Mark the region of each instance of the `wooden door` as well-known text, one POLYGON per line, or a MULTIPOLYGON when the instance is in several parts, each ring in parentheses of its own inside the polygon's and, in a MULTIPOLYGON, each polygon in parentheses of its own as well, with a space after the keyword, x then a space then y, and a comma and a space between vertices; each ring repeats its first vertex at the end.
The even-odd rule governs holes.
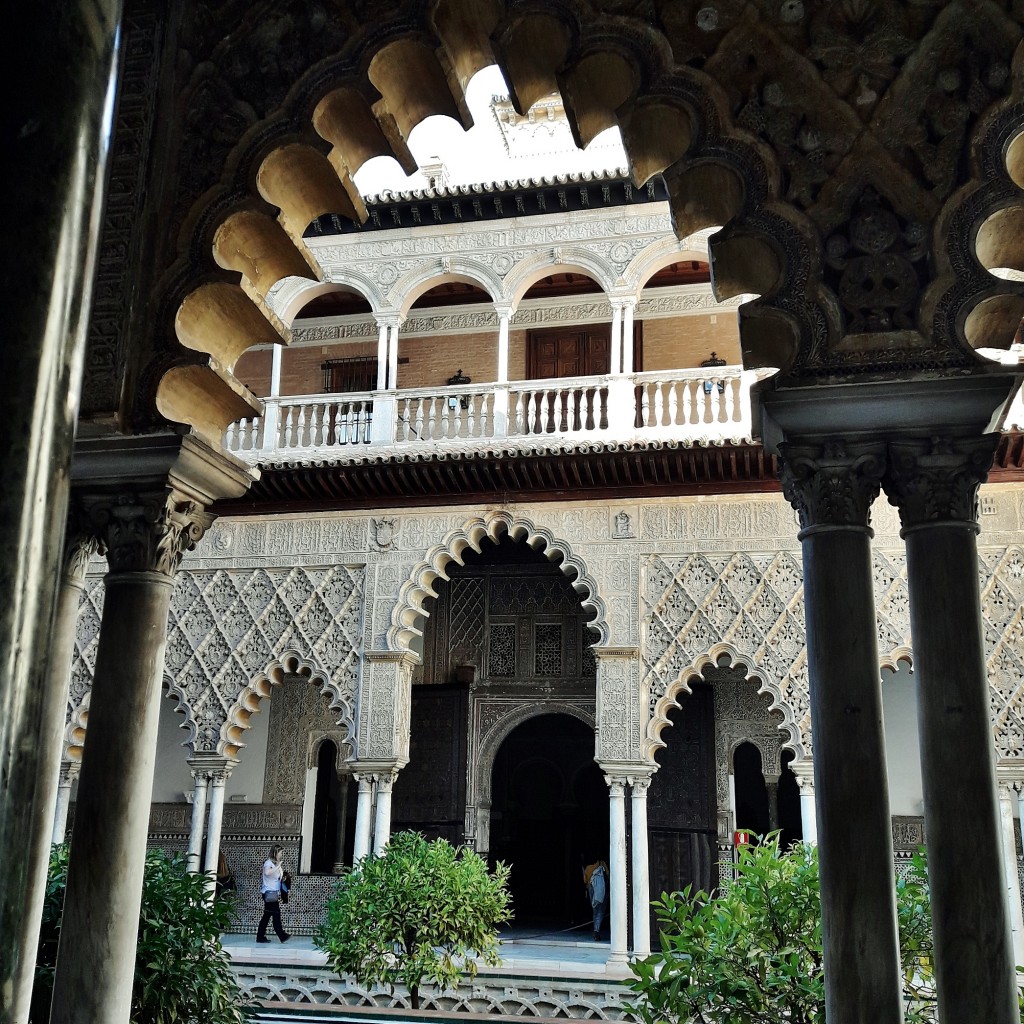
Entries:
POLYGON ((656 755, 661 767, 653 778, 648 800, 650 877, 652 896, 659 896, 662 891, 676 891, 691 883, 694 888, 709 890, 718 885, 717 854, 717 812, 714 771, 714 721, 713 692, 710 686, 694 684, 692 695, 680 697, 682 707, 668 714, 673 727, 663 730, 667 746, 656 755))

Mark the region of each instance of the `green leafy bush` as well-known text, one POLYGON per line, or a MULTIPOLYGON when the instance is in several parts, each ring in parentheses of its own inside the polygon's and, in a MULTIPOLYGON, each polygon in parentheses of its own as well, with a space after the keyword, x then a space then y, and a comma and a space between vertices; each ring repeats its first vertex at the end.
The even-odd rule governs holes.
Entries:
MULTIPOLYGON (((707 1024, 826 1024, 817 847, 801 844, 780 852, 777 832, 758 845, 741 846, 734 879, 725 890, 714 895, 687 890, 665 895, 653 904, 660 926, 661 950, 634 964, 631 985, 639 998, 631 1010, 645 1024, 688 1022, 707 1024)), ((907 1024, 921 1024, 936 1020, 932 968, 931 923, 925 861, 919 854, 896 884, 907 1024)))
MULTIPOLYGON (((218 936, 230 928, 233 908, 229 897, 207 900, 204 876, 187 872, 182 858, 156 850, 147 853, 144 878, 131 1017, 132 1024, 240 1024, 248 1019, 248 1009, 218 936)), ((41 928, 31 1019, 40 1024, 48 1020, 67 877, 68 847, 60 846, 52 850, 41 928)))
POLYGON ((327 954, 330 968, 340 974, 352 974, 361 985, 403 983, 410 991, 413 1009, 419 1009, 419 987, 428 978, 441 989, 453 987, 462 973, 476 975, 476 959, 493 966, 499 965, 497 927, 511 918, 507 886, 509 869, 500 863, 492 875, 484 862, 473 850, 453 848, 445 839, 429 842, 416 832, 395 833, 382 856, 368 856, 342 875, 326 907, 325 919, 314 943, 327 954))

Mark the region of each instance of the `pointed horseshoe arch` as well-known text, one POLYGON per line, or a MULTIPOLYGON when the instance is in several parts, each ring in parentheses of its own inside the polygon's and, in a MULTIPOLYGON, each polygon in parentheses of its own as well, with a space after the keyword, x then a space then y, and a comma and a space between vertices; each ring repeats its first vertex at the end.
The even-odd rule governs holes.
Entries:
MULTIPOLYGON (((320 693, 330 698, 329 709, 338 713, 337 725, 344 728, 347 746, 351 748, 355 735, 353 704, 351 695, 342 692, 324 669, 314 661, 305 658, 292 649, 274 661, 241 692, 236 702, 229 708, 217 742, 217 753, 234 758, 244 745, 241 735, 248 729, 252 714, 256 712, 262 699, 271 695, 272 688, 282 683, 287 675, 303 676, 318 687, 320 693)), ((342 751, 339 750, 339 759, 343 760, 342 751)))
POLYGON ((661 738, 664 728, 672 726, 668 716, 670 710, 682 706, 677 697, 680 693, 691 693, 690 682, 701 677, 706 669, 723 665, 743 668, 751 684, 756 685, 758 694, 768 694, 773 700, 768 710, 781 713, 783 720, 778 729, 786 738, 782 747, 793 752, 797 761, 809 756, 809 746, 802 734, 791 707, 778 684, 766 677, 762 670, 753 664, 730 643, 719 643, 681 672, 667 687, 663 695, 658 699, 648 724, 643 751, 645 757, 653 761, 655 752, 667 743, 661 738))

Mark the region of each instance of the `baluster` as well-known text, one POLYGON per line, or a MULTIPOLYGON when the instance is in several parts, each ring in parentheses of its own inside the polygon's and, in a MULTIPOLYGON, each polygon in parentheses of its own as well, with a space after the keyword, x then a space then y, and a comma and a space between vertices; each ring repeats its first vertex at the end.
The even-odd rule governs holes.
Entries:
POLYGON ((679 405, 678 396, 678 387, 677 382, 672 381, 668 386, 668 425, 673 426, 678 425, 678 409, 679 405))
POLYGON ((467 437, 476 437, 477 411, 477 403, 480 398, 476 394, 469 397, 469 406, 467 412, 467 437))
POLYGON ((330 403, 324 403, 319 410, 320 421, 317 444, 322 447, 328 443, 331 427, 330 403))
MULTIPOLYGON (((329 443, 333 445, 342 445, 346 443, 347 437, 347 433, 345 420, 347 413, 345 404, 340 402, 335 405, 334 415, 332 419, 331 432, 329 443)), ((351 406, 346 407, 350 410, 351 406)))
POLYGON ((306 411, 305 406, 297 406, 295 442, 296 447, 303 447, 305 443, 306 433, 306 411))
POLYGON ((651 419, 651 411, 650 386, 646 381, 640 388, 641 418, 641 424, 644 428, 652 426, 651 419))
POLYGON ((699 383, 689 380, 680 381, 681 396, 682 400, 681 409, 680 426, 688 426, 692 424, 694 412, 694 388, 699 386, 699 383))
POLYGON ((416 411, 410 411, 409 415, 413 428, 412 436, 411 440, 421 440, 426 439, 426 435, 425 430, 429 431, 429 423, 425 426, 425 402, 421 399, 414 401, 410 398, 407 402, 408 409, 416 411))
POLYGON ((724 415, 722 421, 728 423, 735 422, 738 418, 737 384, 739 383, 738 378, 733 377, 726 380, 726 389, 724 395, 725 403, 724 415))
POLYGON ((515 393, 514 404, 514 432, 510 427, 509 434, 514 434, 520 435, 529 433, 528 420, 528 399, 525 392, 520 391, 515 393))
POLYGON ((655 425, 661 427, 666 425, 664 417, 665 409, 664 393, 666 385, 664 381, 656 381, 653 383, 654 393, 655 415, 655 425))
POLYGON ((320 423, 319 408, 316 404, 309 407, 309 418, 308 443, 310 447, 315 447, 319 444, 320 428, 320 423))
POLYGON ((284 432, 284 437, 283 448, 291 448, 293 444, 294 414, 294 407, 288 405, 286 414, 284 432))
POLYGON ((588 431, 593 429, 593 420, 591 419, 597 393, 597 389, 583 389, 580 393, 579 416, 579 429, 582 431, 588 431))
POLYGON ((229 451, 236 451, 240 449, 235 446, 240 423, 233 421, 227 425, 225 435, 224 446, 229 451))
POLYGON ((712 410, 713 394, 717 392, 717 389, 713 382, 706 381, 701 384, 703 401, 700 422, 705 425, 713 421, 713 412, 712 410))
POLYGON ((255 416, 248 421, 248 426, 246 448, 249 450, 255 450, 257 447, 257 438, 259 426, 259 417, 255 416))

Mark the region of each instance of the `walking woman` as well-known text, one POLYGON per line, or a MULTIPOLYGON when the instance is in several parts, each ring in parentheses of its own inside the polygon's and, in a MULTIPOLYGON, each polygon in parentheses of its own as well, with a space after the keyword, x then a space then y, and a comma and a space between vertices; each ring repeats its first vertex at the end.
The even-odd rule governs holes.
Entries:
POLYGON ((283 861, 284 850, 279 844, 271 846, 269 858, 264 862, 262 872, 261 891, 264 902, 264 912, 258 927, 257 943, 266 943, 270 941, 266 936, 267 926, 272 920, 275 933, 281 942, 285 942, 291 937, 282 927, 280 910, 282 879, 284 874, 283 861))

